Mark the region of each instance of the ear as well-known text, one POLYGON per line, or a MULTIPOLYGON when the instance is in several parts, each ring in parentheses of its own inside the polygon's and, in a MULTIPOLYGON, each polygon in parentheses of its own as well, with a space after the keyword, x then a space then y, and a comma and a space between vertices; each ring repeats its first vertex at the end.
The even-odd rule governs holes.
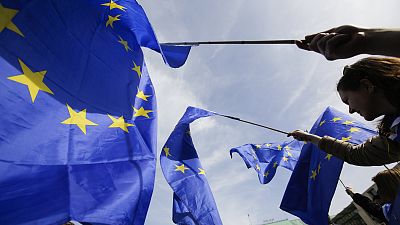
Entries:
POLYGON ((366 79, 362 79, 361 78, 360 83, 363 88, 365 88, 366 91, 371 94, 375 91, 375 85, 373 85, 373 84, 370 80, 366 79))

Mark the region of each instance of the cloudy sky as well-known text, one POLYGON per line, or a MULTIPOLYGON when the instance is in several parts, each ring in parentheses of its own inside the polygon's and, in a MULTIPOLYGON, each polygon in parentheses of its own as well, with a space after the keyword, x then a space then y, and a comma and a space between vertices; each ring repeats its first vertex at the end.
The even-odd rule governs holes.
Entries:
MULTIPOLYGON (((309 129, 320 113, 329 105, 347 113, 347 107, 340 100, 335 90, 335 85, 341 74, 343 66, 355 62, 357 58, 329 62, 319 55, 300 50, 293 46, 202 46, 193 49, 186 64, 182 68, 172 69, 163 64, 161 57, 155 53, 146 50, 145 55, 149 72, 155 85, 158 101, 159 123, 158 146, 158 155, 169 134, 185 110, 189 105, 235 116, 288 131, 296 129, 309 129)), ((220 40, 302 39, 305 35, 340 25, 351 24, 366 27, 398 27, 400 2, 395 0, 374 1, 370 0, 303 1, 291 0, 267 1, 263 0, 195 1, 141 1, 140 2, 146 11, 160 42, 185 41, 220 40)), ((259 184, 256 173, 252 170, 247 170, 241 159, 237 156, 230 160, 229 149, 246 143, 258 143, 290 140, 283 135, 222 118, 205 118, 193 124, 192 135, 220 212, 224 224, 249 224, 248 213, 253 225, 271 219, 295 218, 278 208, 291 172, 280 167, 273 181, 266 185, 259 184)), ((154 192, 146 223, 149 225, 172 224, 172 192, 164 178, 157 161, 157 172, 154 192)), ((346 164, 340 177, 345 184, 353 187, 355 191, 363 191, 372 184, 371 178, 384 167, 354 167, 346 164)), ((332 204, 330 214, 336 214, 352 201, 345 193, 342 186, 338 185, 332 204)))

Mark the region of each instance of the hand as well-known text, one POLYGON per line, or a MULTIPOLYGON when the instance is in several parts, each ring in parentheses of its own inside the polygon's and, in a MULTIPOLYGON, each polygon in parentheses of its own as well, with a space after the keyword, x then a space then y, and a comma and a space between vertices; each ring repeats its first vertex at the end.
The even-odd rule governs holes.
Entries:
POLYGON ((354 192, 353 192, 351 187, 346 187, 346 192, 349 196, 353 197, 354 196, 354 192))
POLYGON ((326 59, 331 60, 349 58, 359 54, 365 53, 366 40, 364 32, 366 29, 359 28, 353 26, 345 25, 315 34, 306 36, 304 40, 296 43, 299 48, 310 51, 314 51, 323 55, 326 59))
POLYGON ((286 136, 290 137, 291 136, 297 140, 302 141, 311 142, 316 145, 318 145, 319 141, 322 138, 318 136, 301 130, 296 130, 291 132, 286 136))

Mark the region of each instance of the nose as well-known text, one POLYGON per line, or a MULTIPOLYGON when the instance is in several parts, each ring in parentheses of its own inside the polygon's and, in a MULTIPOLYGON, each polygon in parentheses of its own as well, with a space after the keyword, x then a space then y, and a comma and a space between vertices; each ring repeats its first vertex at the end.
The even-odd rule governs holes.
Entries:
POLYGON ((352 114, 357 111, 355 111, 355 110, 350 107, 349 108, 349 113, 352 114))

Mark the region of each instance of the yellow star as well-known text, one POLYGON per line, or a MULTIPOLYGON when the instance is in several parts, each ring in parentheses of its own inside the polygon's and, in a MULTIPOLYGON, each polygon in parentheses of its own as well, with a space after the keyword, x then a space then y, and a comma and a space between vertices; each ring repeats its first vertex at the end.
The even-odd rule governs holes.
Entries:
POLYGON ((352 136, 347 136, 349 137, 342 137, 342 141, 348 142, 347 141, 351 140, 352 136))
POLYGON ((273 145, 268 143, 264 145, 267 147, 271 147, 273 145))
POLYGON ((354 121, 345 120, 347 121, 343 122, 344 125, 349 125, 354 124, 354 121))
POLYGON ((320 122, 319 126, 321 126, 327 121, 325 120, 324 120, 320 122))
POLYGON ((318 173, 320 173, 321 165, 321 163, 319 163, 318 166, 318 173))
POLYGON ((291 150, 292 149, 288 146, 285 146, 286 151, 287 150, 291 150))
POLYGON ((316 170, 312 170, 312 175, 310 176, 310 180, 311 179, 315 180, 317 175, 317 174, 316 170))
POLYGON ((142 116, 148 118, 150 118, 148 114, 149 113, 154 111, 150 110, 146 110, 142 107, 138 109, 137 110, 134 106, 133 108, 135 112, 134 117, 137 117, 142 116))
POLYGON ((289 161, 288 160, 288 159, 285 155, 283 158, 284 163, 285 162, 289 161))
POLYGON ((127 51, 132 51, 132 50, 129 46, 127 41, 122 39, 122 38, 120 35, 119 38, 120 40, 118 42, 123 45, 126 51, 129 52, 127 51))
POLYGON ((111 10, 115 8, 119 9, 123 11, 125 11, 126 8, 123 6, 119 5, 113 1, 111 0, 110 1, 109 3, 100 4, 103 6, 109 6, 110 11, 111 10))
POLYGON ((351 127, 348 131, 352 132, 350 133, 356 132, 360 132, 360 129, 355 127, 351 127))
POLYGON ((133 60, 134 68, 133 66, 132 70, 135 71, 138 75, 140 79, 142 74, 141 71, 141 67, 137 65, 136 64, 133 60))
POLYGON ((139 87, 138 90, 136 97, 141 99, 145 101, 148 101, 148 99, 146 99, 152 95, 145 95, 143 91, 139 90, 139 87))
POLYGON ((11 21, 15 16, 18 12, 18 10, 16 10, 3 7, 0 3, 0 32, 1 32, 6 28, 24 37, 24 36, 22 33, 15 24, 11 21))
POLYGON ((185 169, 186 170, 190 169, 184 166, 186 165, 183 164, 179 166, 177 165, 174 166, 176 167, 175 171, 182 171, 180 172, 185 173, 185 169))
POLYGON ((255 145, 257 149, 259 149, 263 146, 259 144, 258 144, 256 145, 255 145))
POLYGON ((267 177, 268 177, 269 173, 269 172, 268 170, 265 174, 264 172, 264 176, 267 177))
POLYGON ((328 162, 331 158, 332 156, 333 155, 328 153, 325 157, 325 159, 328 159, 328 162))
POLYGON ((335 117, 331 120, 334 122, 342 120, 342 118, 340 117, 335 117))
POLYGON ((282 146, 280 145, 278 145, 277 148, 278 150, 282 150, 282 146))
POLYGON ((260 171, 261 168, 260 167, 257 163, 256 165, 256 170, 260 171))
POLYGON ((113 17, 109 15, 108 14, 108 19, 106 23, 106 27, 110 26, 109 25, 113 28, 113 24, 115 21, 119 21, 120 19, 119 20, 120 15, 115 15, 117 16, 113 17))
POLYGON ((109 117, 113 122, 109 127, 110 128, 119 128, 128 133, 129 133, 128 128, 129 127, 134 126, 134 125, 129 123, 125 123, 125 121, 123 117, 124 116, 122 116, 117 119, 110 115, 108 115, 109 117))
POLYGON ((252 155, 254 160, 258 160, 257 159, 256 155, 252 155))
POLYGON ((165 153, 165 155, 166 157, 171 156, 170 151, 171 150, 167 147, 164 147, 163 150, 165 153))
POLYGON ((274 161, 273 168, 276 168, 278 164, 279 163, 275 162, 274 161))
POLYGON ((8 77, 8 79, 28 86, 28 88, 31 98, 33 104, 35 100, 37 95, 40 90, 54 95, 54 94, 43 82, 44 77, 47 71, 33 72, 19 59, 18 60, 24 74, 8 77))
POLYGON ((205 175, 205 170, 200 168, 198 168, 200 172, 197 174, 202 175, 200 174, 205 175))
POLYGON ((84 109, 78 113, 76 112, 67 104, 68 111, 70 115, 70 118, 67 119, 60 123, 65 124, 73 124, 77 125, 84 134, 86 134, 86 126, 90 125, 92 126, 94 126, 99 125, 87 119, 86 118, 86 109, 84 109))
POLYGON ((291 154, 293 153, 288 152, 287 151, 287 155, 290 157, 294 156, 291 154))

